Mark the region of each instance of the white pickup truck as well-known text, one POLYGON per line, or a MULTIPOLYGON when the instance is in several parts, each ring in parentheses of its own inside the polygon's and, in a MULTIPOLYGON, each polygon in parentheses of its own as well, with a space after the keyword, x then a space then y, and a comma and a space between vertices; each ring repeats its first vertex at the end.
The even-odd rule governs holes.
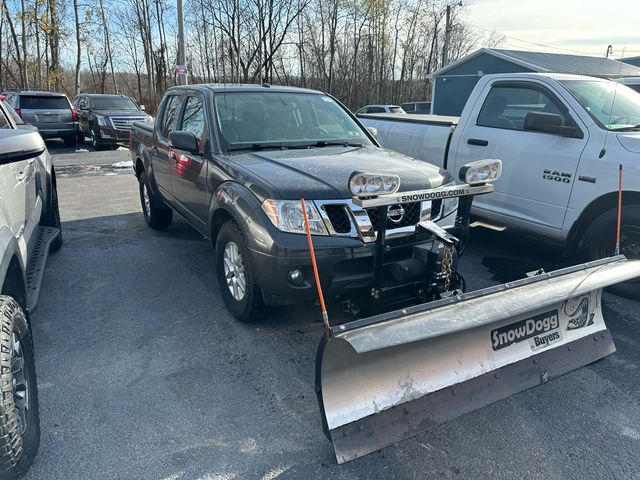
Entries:
MULTIPOLYGON (((563 242, 567 252, 579 251, 589 258, 598 258, 614 253, 619 164, 623 166, 623 201, 621 251, 628 257, 640 259, 640 94, 619 83, 585 76, 531 73, 487 75, 481 78, 469 98, 460 117, 412 115, 357 115, 364 125, 377 130, 377 138, 383 146, 442 167, 455 174, 467 162, 483 158, 500 158, 503 163, 503 175, 495 184, 495 193, 474 200, 473 212, 490 224, 521 229, 563 242)), ((639 281, 625 286, 636 292, 640 285, 639 281)))
POLYGON ((51 158, 39 133, 34 128, 23 128, 16 124, 11 108, 0 100, 0 479, 17 479, 27 471, 38 450, 40 435, 33 341, 30 331, 29 314, 35 309, 49 249, 61 248, 62 240, 55 177, 51 158))

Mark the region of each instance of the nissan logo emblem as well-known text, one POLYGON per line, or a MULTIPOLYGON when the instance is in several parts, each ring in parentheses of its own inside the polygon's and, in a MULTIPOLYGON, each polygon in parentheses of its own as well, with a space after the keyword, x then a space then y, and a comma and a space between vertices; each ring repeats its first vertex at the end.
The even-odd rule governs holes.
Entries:
POLYGON ((388 220, 392 222, 397 224, 401 222, 405 214, 404 208, 400 205, 394 205, 389 208, 387 215, 388 220))

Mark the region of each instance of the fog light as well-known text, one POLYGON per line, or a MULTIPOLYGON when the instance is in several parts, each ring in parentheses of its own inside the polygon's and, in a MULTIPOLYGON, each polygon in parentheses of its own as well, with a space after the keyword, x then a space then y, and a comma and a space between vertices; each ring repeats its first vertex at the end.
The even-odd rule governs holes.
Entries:
POLYGON ((302 282, 303 278, 303 272, 299 269, 301 268, 293 268, 293 269, 289 271, 288 276, 289 282, 292 284, 299 284, 302 282))

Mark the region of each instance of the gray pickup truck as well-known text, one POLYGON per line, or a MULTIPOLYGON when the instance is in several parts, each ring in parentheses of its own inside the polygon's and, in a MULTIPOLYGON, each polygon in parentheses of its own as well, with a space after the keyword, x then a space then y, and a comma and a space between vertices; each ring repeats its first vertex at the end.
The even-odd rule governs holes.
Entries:
MULTIPOLYGON (((468 214, 473 193, 488 193, 490 185, 476 189, 455 185, 452 176, 442 169, 381 148, 372 134, 340 103, 328 95, 316 91, 286 87, 258 86, 196 85, 170 88, 163 97, 155 123, 134 123, 130 145, 145 220, 152 228, 165 228, 171 223, 174 210, 214 244, 216 269, 222 296, 229 310, 240 320, 256 320, 267 305, 309 301, 317 297, 300 198, 304 198, 323 288, 353 313, 372 306, 411 303, 436 297, 444 291, 464 287, 462 278, 455 270, 455 258, 462 250, 468 226, 468 214), (392 206, 367 205, 362 200, 380 193, 399 195, 392 206), (437 235, 456 237, 455 251, 445 248, 437 235)), ((500 161, 490 161, 463 172, 495 172, 500 161)))

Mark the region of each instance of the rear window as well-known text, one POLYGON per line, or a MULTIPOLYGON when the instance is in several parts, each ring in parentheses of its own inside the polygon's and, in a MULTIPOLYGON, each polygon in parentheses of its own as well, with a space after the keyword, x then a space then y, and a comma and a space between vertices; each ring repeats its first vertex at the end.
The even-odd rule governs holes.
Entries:
POLYGON ((390 107, 390 112, 393 113, 406 113, 401 107, 397 106, 392 106, 394 107, 390 107))
POLYGON ((43 109, 47 110, 60 109, 71 109, 70 105, 66 97, 60 96, 46 96, 21 96, 20 101, 20 108, 25 110, 34 109, 43 109))

